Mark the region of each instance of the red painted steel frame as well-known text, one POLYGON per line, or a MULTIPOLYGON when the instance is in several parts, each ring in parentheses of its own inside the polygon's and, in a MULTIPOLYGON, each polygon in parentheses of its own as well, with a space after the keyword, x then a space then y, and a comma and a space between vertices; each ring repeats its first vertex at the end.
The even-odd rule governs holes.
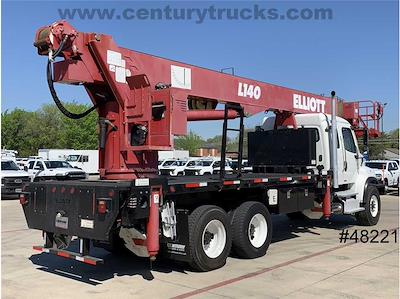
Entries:
MULTIPOLYGON (((55 51, 64 39, 65 45, 60 55, 65 60, 54 63, 54 81, 62 83, 84 85, 93 103, 100 104, 98 111, 99 116, 108 119, 118 130, 108 129, 105 149, 100 149, 100 174, 102 179, 133 179, 137 177, 147 177, 156 175, 157 163, 157 150, 167 150, 173 148, 173 136, 186 134, 188 120, 221 119, 224 115, 217 111, 204 110, 198 111, 188 111, 188 100, 194 101, 198 100, 219 103, 227 102, 240 104, 247 116, 266 111, 274 111, 277 115, 277 125, 292 125, 296 128, 293 113, 331 113, 330 98, 310 93, 231 75, 118 47, 110 35, 78 32, 64 20, 38 30, 35 43, 40 55, 48 55, 49 50, 55 51), (147 134, 144 144, 135 147, 131 142, 132 130, 138 126, 146 128, 147 134)), ((358 118, 358 114, 351 117, 358 118)))

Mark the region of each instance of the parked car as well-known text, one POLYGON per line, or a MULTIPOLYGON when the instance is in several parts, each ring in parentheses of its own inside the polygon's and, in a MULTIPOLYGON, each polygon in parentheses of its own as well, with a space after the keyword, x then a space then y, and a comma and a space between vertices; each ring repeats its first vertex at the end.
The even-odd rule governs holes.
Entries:
POLYGON ((20 170, 25 170, 25 166, 27 166, 28 158, 16 158, 16 163, 20 170))
MULTIPOLYGON (((159 171, 162 167, 169 166, 173 164, 174 161, 175 163, 175 159, 164 159, 166 160, 159 161, 158 166, 159 171)), ((159 173, 160 175, 160 172, 159 173)))
POLYGON ((198 159, 190 159, 188 160, 175 160, 172 164, 166 163, 169 165, 163 165, 159 168, 159 172, 161 175, 180 176, 184 175, 186 166, 193 161, 195 161, 198 159))
MULTIPOLYGON (((249 166, 248 160, 244 159, 242 161, 242 172, 247 173, 249 173, 253 171, 253 170, 252 166, 249 166)), ((238 160, 232 160, 229 164, 233 170, 237 170, 238 166, 238 160)))
POLYGON ((377 179, 383 181, 386 187, 398 187, 399 185, 399 181, 400 171, 399 166, 396 161, 388 160, 369 160, 371 161, 366 161, 365 160, 364 165, 375 170, 375 175, 377 179))
MULTIPOLYGON (((221 161, 216 159, 200 159, 198 160, 190 161, 185 168, 185 175, 199 175, 214 174, 219 173, 220 169, 221 161)), ((232 173, 233 169, 229 166, 228 162, 226 161, 225 167, 225 171, 228 173, 232 173)))
POLYGON ((29 160, 28 162, 27 171, 32 175, 34 175, 34 181, 57 179, 58 180, 66 180, 83 179, 87 178, 87 174, 83 170, 72 167, 69 163, 65 161, 51 160, 41 160, 29 160))
POLYGON ((2 196, 16 195, 22 192, 24 187, 32 180, 32 176, 30 176, 28 172, 19 169, 19 168, 13 159, 2 158, 1 163, 1 192, 2 196))

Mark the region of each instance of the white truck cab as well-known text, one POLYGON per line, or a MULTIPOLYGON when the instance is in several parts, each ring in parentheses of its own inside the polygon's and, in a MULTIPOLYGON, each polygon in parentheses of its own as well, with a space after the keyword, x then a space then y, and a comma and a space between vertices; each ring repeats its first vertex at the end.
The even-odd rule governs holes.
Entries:
POLYGON ((399 166, 396 161, 388 160, 371 160, 363 162, 363 165, 372 169, 373 169, 374 173, 378 180, 382 180, 384 183, 386 187, 398 187, 399 185, 399 181, 400 171, 399 166))
MULTIPOLYGON (((334 191, 333 196, 337 198, 340 203, 344 214, 354 214, 365 210, 365 206, 369 204, 366 200, 367 185, 372 185, 376 188, 382 188, 375 176, 375 172, 371 169, 362 165, 362 156, 358 148, 356 136, 349 122, 342 118, 336 116, 337 130, 337 165, 333 165, 337 168, 338 176, 337 183, 338 187, 334 191)), ((315 173, 319 172, 318 168, 322 170, 322 174, 332 174, 330 146, 331 140, 329 131, 331 126, 331 115, 321 113, 317 114, 299 114, 295 115, 296 124, 298 128, 309 128, 315 130, 316 138, 316 161, 312 161, 310 167, 315 173)), ((265 117, 261 128, 264 130, 273 130, 276 117, 265 117)), ((379 198, 374 197, 374 211, 380 211, 380 202, 379 198)))
POLYGON ((19 168, 13 159, 7 158, 1 158, 1 170, 0 174, 1 178, 1 195, 11 195, 18 194, 22 192, 25 185, 32 181, 32 176, 27 172, 19 169, 19 168))
POLYGON ((56 179, 59 180, 84 179, 87 177, 87 174, 82 170, 72 167, 69 163, 65 161, 49 160, 29 160, 28 162, 27 169, 28 173, 34 176, 35 181, 56 179))

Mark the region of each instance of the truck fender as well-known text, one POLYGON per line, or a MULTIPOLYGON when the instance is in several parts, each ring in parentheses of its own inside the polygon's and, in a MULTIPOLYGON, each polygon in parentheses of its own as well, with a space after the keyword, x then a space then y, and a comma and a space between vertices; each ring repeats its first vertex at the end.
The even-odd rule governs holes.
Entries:
POLYGON ((370 185, 376 185, 379 190, 379 183, 375 176, 371 171, 371 170, 365 167, 361 166, 356 180, 355 183, 352 188, 356 193, 357 193, 356 198, 362 206, 365 202, 364 195, 366 192, 367 187, 370 185))
POLYGON ((373 177, 368 177, 364 185, 363 195, 363 199, 362 203, 365 203, 365 198, 364 198, 366 193, 367 187, 371 185, 376 187, 380 193, 385 191, 385 187, 384 183, 380 182, 375 178, 373 177))

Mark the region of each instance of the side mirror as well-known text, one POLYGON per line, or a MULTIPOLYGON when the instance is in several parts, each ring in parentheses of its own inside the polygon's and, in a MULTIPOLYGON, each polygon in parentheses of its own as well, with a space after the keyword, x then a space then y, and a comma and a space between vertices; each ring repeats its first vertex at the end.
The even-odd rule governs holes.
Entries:
POLYGON ((28 171, 28 167, 26 166, 24 166, 24 171, 28 171))

